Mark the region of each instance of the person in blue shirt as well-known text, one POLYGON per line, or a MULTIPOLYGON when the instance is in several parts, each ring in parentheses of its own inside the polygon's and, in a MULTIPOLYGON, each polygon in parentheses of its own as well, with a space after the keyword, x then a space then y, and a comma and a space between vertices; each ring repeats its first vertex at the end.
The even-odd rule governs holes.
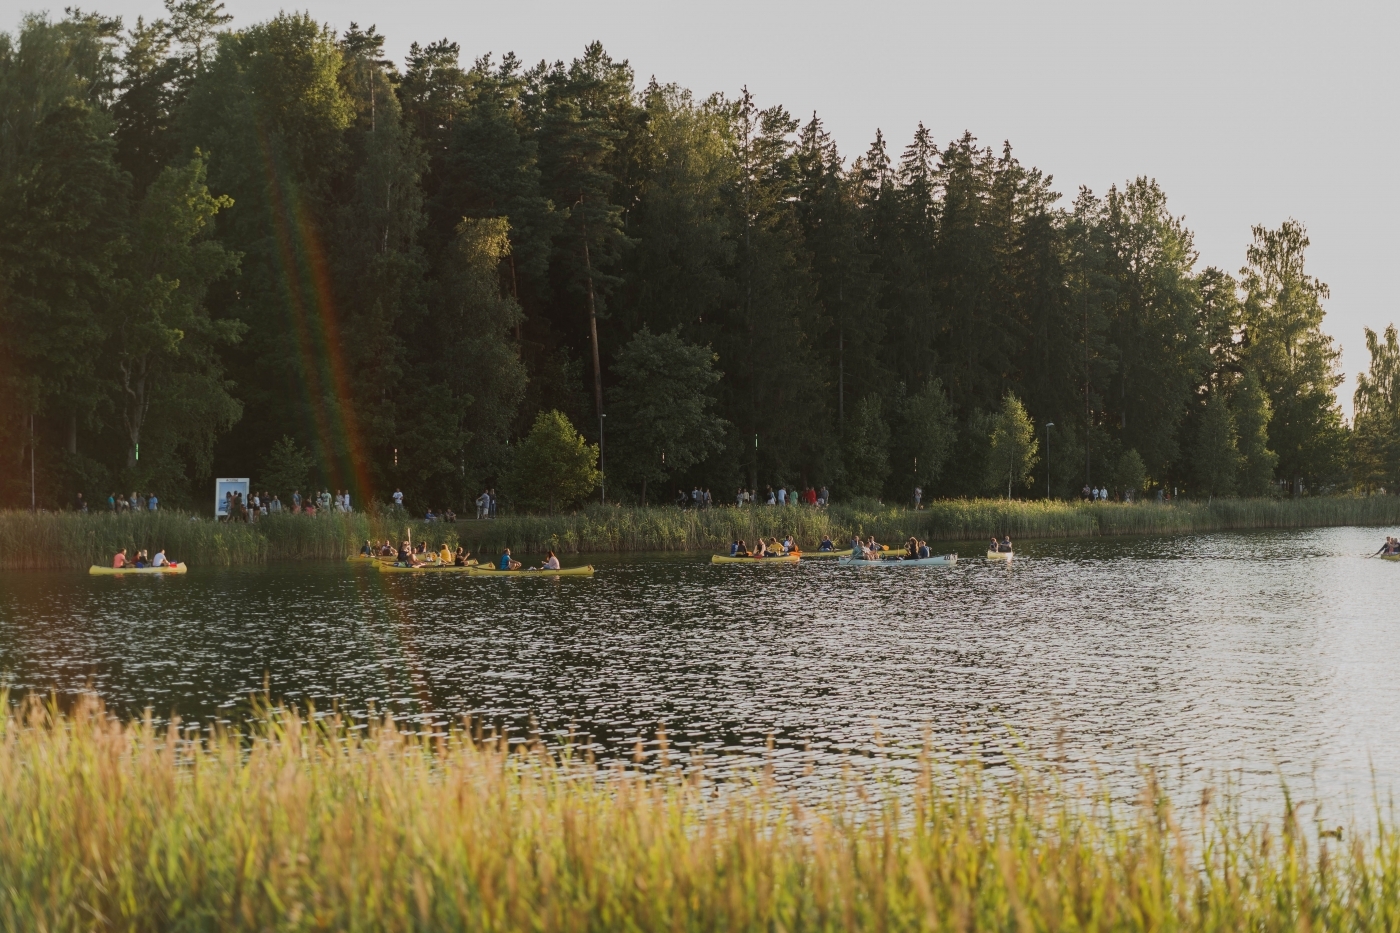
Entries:
POLYGON ((730 551, 730 556, 733 557, 738 556, 739 547, 739 543, 738 539, 732 540, 730 551))
POLYGON ((834 550, 834 543, 829 535, 824 535, 817 550, 825 552, 834 550))
POLYGON ((505 548, 498 562, 498 570, 520 570, 521 564, 512 558, 510 548, 505 548))

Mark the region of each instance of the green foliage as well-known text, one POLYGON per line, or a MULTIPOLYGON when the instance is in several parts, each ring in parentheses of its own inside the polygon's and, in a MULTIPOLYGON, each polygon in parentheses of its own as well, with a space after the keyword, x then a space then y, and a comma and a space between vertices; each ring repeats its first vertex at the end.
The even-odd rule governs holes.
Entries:
POLYGON ((861 399, 848 421, 843 439, 843 489, 851 496, 875 497, 881 493, 890 472, 889 456, 890 430, 882 415, 882 401, 879 395, 871 394, 861 399))
POLYGON ((711 390, 722 374, 714 370, 715 354, 707 348, 686 343, 676 330, 654 334, 645 325, 618 353, 612 370, 619 383, 610 393, 609 434, 623 468, 617 473, 642 480, 642 504, 646 503, 646 482, 664 480, 671 474, 686 471, 722 447, 722 436, 728 425, 714 414, 711 390))
POLYGON ((1325 313, 1321 302, 1329 296, 1328 287, 1305 273, 1305 252, 1309 243, 1303 224, 1288 219, 1275 231, 1256 225, 1246 267, 1240 272, 1246 295, 1243 314, 1246 351, 1243 362, 1255 372, 1269 400, 1272 415, 1268 423, 1269 448, 1278 455, 1278 473, 1294 483, 1295 494, 1304 482, 1318 484, 1336 480, 1344 465, 1346 434, 1334 391, 1343 379, 1336 369, 1339 353, 1321 327, 1325 313))
POLYGON ((1235 419, 1223 394, 1219 392, 1211 392, 1197 426, 1197 435, 1192 446, 1192 474, 1194 478, 1193 489, 1197 496, 1232 496, 1237 489, 1236 479, 1241 457, 1238 446, 1238 435, 1235 419))
POLYGON ((990 449, 986 474, 988 487, 995 490, 1005 480, 1008 500, 1014 485, 1030 485, 1033 480, 1032 472, 1039 459, 1039 442, 1035 435, 1035 429, 1022 403, 1014 395, 1006 394, 1001 407, 992 420, 990 435, 990 449))
POLYGON ((262 469, 257 476, 256 483, 257 488, 278 495, 290 506, 292 493, 304 490, 306 495, 310 494, 311 469, 313 464, 312 456, 294 438, 284 435, 272 448, 264 458, 262 469))
POLYGON ((1253 370, 1247 370, 1237 389, 1232 406, 1237 427, 1240 462, 1238 487, 1241 494, 1250 497, 1264 497, 1272 494, 1274 490, 1273 481, 1278 457, 1269 447, 1269 425, 1273 415, 1269 400, 1253 370))
POLYGON ((1112 471, 1114 488, 1124 494, 1130 493, 1134 496, 1139 495, 1147 483, 1147 472, 1144 462, 1135 449, 1128 449, 1119 456, 1112 471))
POLYGON ((1365 487, 1383 486, 1389 491, 1400 491, 1400 339, 1394 325, 1388 325, 1382 338, 1368 327, 1365 332, 1370 359, 1368 370, 1358 375, 1357 388, 1354 395, 1353 479, 1365 487))
POLYGON ((539 413, 530 432, 516 448, 504 485, 506 494, 511 502, 524 507, 547 506, 550 512, 574 504, 596 489, 601 478, 598 468, 599 450, 597 445, 589 445, 562 413, 551 411, 539 413))
MULTIPOLYGON (((925 495, 931 497, 946 461, 952 453, 956 436, 956 422, 940 380, 935 378, 927 381, 920 390, 911 394, 900 391, 893 420, 893 457, 896 467, 895 476, 901 479, 907 478, 909 488, 919 484, 925 491, 925 495)), ((896 491, 896 500, 909 491, 902 488, 896 491)))

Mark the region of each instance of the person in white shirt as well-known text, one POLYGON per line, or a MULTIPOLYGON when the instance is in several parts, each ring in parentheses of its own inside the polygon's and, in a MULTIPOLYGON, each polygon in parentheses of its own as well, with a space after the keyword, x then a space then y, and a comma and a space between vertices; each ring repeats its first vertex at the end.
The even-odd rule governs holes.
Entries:
POLYGON ((159 548, 152 561, 152 567, 159 567, 168 566, 169 564, 163 548, 159 548))
POLYGON ((402 491, 396 489, 396 490, 392 497, 395 507, 402 508, 404 499, 402 491))

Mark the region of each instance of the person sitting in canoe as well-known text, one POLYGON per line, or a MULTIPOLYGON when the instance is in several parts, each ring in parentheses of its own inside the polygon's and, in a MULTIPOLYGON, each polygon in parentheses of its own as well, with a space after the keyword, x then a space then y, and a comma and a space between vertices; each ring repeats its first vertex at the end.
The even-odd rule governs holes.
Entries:
POLYGON ((786 556, 786 552, 784 546, 774 537, 770 536, 767 549, 767 556, 776 557, 786 556))
POLYGON ((860 559, 863 557, 864 547, 858 535, 854 535, 851 540, 851 558, 860 559))
POLYGON ((999 552, 1000 548, 1000 543, 996 537, 992 536, 990 543, 988 546, 988 550, 992 552, 999 552))
POLYGON ((163 548, 158 548, 151 564, 152 567, 157 568, 173 566, 168 560, 163 548))
POLYGON ((756 541, 756 545, 750 556, 757 558, 763 558, 767 556, 767 548, 762 536, 759 536, 756 541))
POLYGON ((443 543, 440 548, 438 555, 438 559, 442 564, 447 565, 451 564, 453 560, 453 553, 449 548, 447 544, 443 543))
POLYGON ((113 569, 123 569, 127 563, 127 548, 122 547, 114 556, 112 565, 113 569))
POLYGON ((468 561, 471 555, 459 544, 453 557, 453 566, 460 567, 468 566, 468 561))
POLYGON ((928 559, 932 557, 931 551, 926 541, 922 540, 918 541, 917 559, 928 559))
POLYGON ((522 565, 517 561, 512 558, 510 549, 506 547, 497 562, 497 569, 505 571, 514 570, 519 570, 522 565))
POLYGON ((1001 541, 998 550, 1002 553, 1013 553, 1013 548, 1012 541, 1008 533, 1001 541))
POLYGON ((367 539, 360 550, 360 557, 369 557, 373 556, 373 548, 370 541, 367 539))
POLYGON ((918 559, 919 555, 919 540, 915 537, 911 536, 906 543, 906 557, 909 559, 918 559))
POLYGON ((745 539, 740 538, 737 543, 737 547, 732 556, 739 557, 749 557, 750 553, 745 540, 745 539))
POLYGON ((834 543, 828 534, 824 534, 818 548, 818 552, 829 552, 835 550, 834 543))
POLYGON ((869 536, 865 547, 869 555, 866 559, 875 560, 880 559, 881 554, 885 547, 877 542, 873 535, 869 536))
POLYGON ((799 553, 799 548, 793 535, 790 532, 783 541, 783 547, 786 553, 789 554, 799 553))
POLYGON ((396 566, 411 567, 420 566, 420 564, 416 559, 409 541, 404 540, 398 550, 396 557, 396 566))
POLYGON ((732 541, 729 556, 731 557, 735 557, 739 556, 739 541, 737 538, 732 541))
POLYGON ((550 571, 557 571, 561 569, 559 560, 554 551, 548 550, 546 559, 539 568, 531 568, 529 569, 541 572, 550 571))
POLYGON ((136 569, 142 569, 144 568, 149 564, 147 563, 146 550, 138 550, 136 555, 135 564, 136 569))
POLYGON ((1400 544, 1395 537, 1388 536, 1382 546, 1376 553, 1376 555, 1394 555, 1400 552, 1400 544))

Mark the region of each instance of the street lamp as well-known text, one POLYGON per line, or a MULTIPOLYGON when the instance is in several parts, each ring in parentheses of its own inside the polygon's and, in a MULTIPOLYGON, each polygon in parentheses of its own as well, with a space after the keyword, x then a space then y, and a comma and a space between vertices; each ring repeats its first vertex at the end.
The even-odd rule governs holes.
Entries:
POLYGON ((1046 446, 1046 460, 1047 482, 1047 502, 1051 497, 1050 466, 1050 456, 1049 429, 1055 427, 1054 423, 1050 422, 1045 424, 1046 446))

